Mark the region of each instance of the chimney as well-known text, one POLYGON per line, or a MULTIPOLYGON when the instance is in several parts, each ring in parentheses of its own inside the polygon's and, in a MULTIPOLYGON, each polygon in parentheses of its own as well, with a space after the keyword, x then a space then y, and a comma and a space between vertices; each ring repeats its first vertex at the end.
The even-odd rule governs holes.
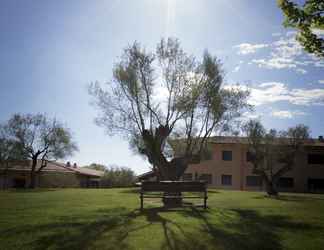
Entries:
POLYGON ((66 167, 71 167, 71 165, 69 161, 66 163, 66 167))
POLYGON ((324 139, 322 135, 318 137, 318 139, 320 142, 324 142, 324 139))
POLYGON ((73 165, 73 168, 77 168, 77 164, 75 162, 73 165))

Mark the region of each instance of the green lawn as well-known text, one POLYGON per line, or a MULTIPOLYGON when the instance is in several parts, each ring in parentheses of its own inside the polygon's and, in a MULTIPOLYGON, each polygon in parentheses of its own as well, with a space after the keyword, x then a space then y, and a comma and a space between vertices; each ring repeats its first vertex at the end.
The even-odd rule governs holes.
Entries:
POLYGON ((258 250, 263 249, 324 249, 324 195, 310 195, 284 194, 278 199, 265 198, 264 193, 252 192, 226 191, 210 190, 207 210, 190 206, 184 208, 166 211, 160 208, 160 204, 156 201, 148 200, 145 204, 146 209, 142 212, 138 211, 139 199, 135 189, 62 189, 44 190, 40 189, 32 191, 0 191, 0 250, 16 249, 119 249, 254 249, 258 250))

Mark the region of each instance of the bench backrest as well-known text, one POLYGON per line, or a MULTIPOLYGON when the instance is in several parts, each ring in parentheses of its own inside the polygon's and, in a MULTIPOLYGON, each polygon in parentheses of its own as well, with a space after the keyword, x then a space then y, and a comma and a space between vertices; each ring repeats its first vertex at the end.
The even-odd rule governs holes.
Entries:
POLYGON ((154 181, 143 181, 141 184, 141 190, 144 192, 174 192, 205 192, 207 187, 206 186, 206 182, 202 181, 162 181, 158 182, 154 181))

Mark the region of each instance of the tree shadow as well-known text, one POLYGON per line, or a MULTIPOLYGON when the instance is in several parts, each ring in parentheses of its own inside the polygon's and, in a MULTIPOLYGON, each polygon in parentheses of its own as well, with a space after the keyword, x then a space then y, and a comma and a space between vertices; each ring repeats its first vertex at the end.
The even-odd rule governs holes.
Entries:
POLYGON ((154 225, 155 230, 159 231, 152 231, 152 240, 154 240, 154 232, 163 232, 163 240, 159 244, 160 249, 182 250, 211 249, 239 249, 246 250, 251 249, 278 250, 283 249, 280 234, 281 229, 294 233, 300 231, 304 232, 312 230, 319 230, 319 227, 304 223, 294 222, 284 215, 262 215, 253 210, 241 209, 222 210, 218 209, 200 209, 188 206, 169 210, 162 207, 154 208, 147 208, 141 211, 137 209, 131 210, 124 207, 119 207, 111 209, 100 209, 86 216, 66 216, 58 217, 55 223, 29 225, 0 231, 1 238, 12 237, 19 238, 26 233, 36 237, 23 245, 23 249, 65 249, 136 249, 136 245, 131 246, 127 240, 130 234, 154 225))
POLYGON ((218 190, 214 189, 208 189, 208 193, 220 193, 218 190))
POLYGON ((270 197, 266 195, 263 196, 257 196, 253 198, 256 199, 271 199, 276 200, 297 202, 303 202, 318 201, 324 200, 324 194, 323 197, 308 196, 290 195, 279 195, 275 197, 270 197))
POLYGON ((57 191, 60 189, 50 188, 36 188, 32 189, 28 188, 11 188, 7 189, 3 189, 6 191, 13 193, 33 193, 50 192, 57 191))
POLYGON ((279 200, 287 201, 304 202, 306 202, 320 200, 324 200, 324 196, 322 197, 310 197, 290 195, 280 195, 276 198, 279 200))
POLYGON ((120 207, 112 209, 103 209, 96 211, 96 213, 87 217, 85 216, 65 216, 56 218, 57 222, 45 224, 28 225, 7 230, 0 232, 2 238, 11 237, 15 236, 17 239, 21 235, 28 234, 38 236, 30 242, 24 245, 22 249, 34 249, 38 250, 49 249, 61 249, 65 250, 78 249, 89 249, 104 233, 111 232, 110 237, 105 237, 105 245, 101 245, 98 249, 128 249, 129 247, 124 240, 131 231, 138 230, 144 227, 127 228, 131 223, 132 219, 136 217, 136 211, 130 211, 123 207, 120 207), (112 232, 114 229, 120 229, 113 233, 112 232))
POLYGON ((276 215, 262 215, 253 210, 243 209, 234 209, 222 211, 220 210, 217 217, 222 224, 222 227, 220 224, 210 220, 207 215, 211 212, 203 213, 192 206, 192 211, 183 211, 184 215, 190 217, 195 217, 201 219, 203 223, 203 232, 210 235, 214 244, 222 249, 238 249, 247 250, 252 249, 275 250, 283 249, 281 242, 280 231, 284 229, 290 232, 295 233, 299 231, 304 232, 314 230, 321 230, 321 227, 305 223, 291 221, 288 216, 276 215), (233 221, 233 215, 235 219, 233 221))
POLYGON ((128 188, 124 190, 120 190, 119 192, 121 193, 132 194, 138 194, 140 193, 140 189, 138 187, 134 187, 132 188, 128 188))

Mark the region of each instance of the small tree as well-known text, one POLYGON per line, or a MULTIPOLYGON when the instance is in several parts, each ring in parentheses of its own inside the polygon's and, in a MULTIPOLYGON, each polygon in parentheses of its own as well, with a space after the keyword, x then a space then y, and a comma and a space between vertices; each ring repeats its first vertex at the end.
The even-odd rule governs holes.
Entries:
POLYGON ((279 178, 291 170, 296 163, 297 156, 301 149, 302 144, 309 138, 309 128, 304 125, 300 125, 290 128, 286 131, 278 132, 273 129, 266 131, 262 124, 256 120, 251 120, 245 124, 244 129, 249 141, 249 151, 251 155, 251 159, 253 166, 253 173, 261 176, 266 186, 266 190, 269 195, 277 195, 278 193, 277 187, 279 178))
POLYGON ((12 140, 8 137, 8 130, 6 126, 0 124, 0 167, 2 171, 1 174, 4 178, 3 179, 3 188, 6 188, 7 184, 6 185, 7 177, 7 172, 14 162, 15 158, 16 159, 26 160, 27 158, 19 144, 12 140))
POLYGON ((318 35, 313 32, 315 28, 320 30, 324 29, 324 0, 306 0, 303 5, 304 6, 299 7, 298 4, 293 1, 289 0, 278 0, 278 4, 284 13, 286 18, 283 24, 287 27, 292 27, 298 29, 299 33, 298 34, 297 39, 304 48, 307 51, 316 55, 320 57, 324 57, 324 39, 318 35))
POLYGON ((46 162, 64 158, 71 155, 77 148, 76 144, 72 141, 72 135, 68 128, 64 127, 61 123, 54 119, 53 120, 42 114, 33 115, 31 114, 24 115, 16 114, 11 117, 6 125, 10 141, 14 142, 21 150, 26 157, 32 161, 30 176, 30 188, 35 188, 35 175, 48 165, 46 162), (36 171, 37 161, 41 159, 41 167, 36 171))
POLYGON ((90 85, 89 92, 94 98, 94 103, 100 109, 101 114, 97 120, 97 124, 104 126, 110 135, 121 134, 125 136, 136 151, 146 156, 149 162, 156 168, 161 180, 178 180, 182 175, 190 163, 198 163, 203 157, 207 149, 208 139, 212 134, 232 128, 233 122, 241 116, 243 109, 250 107, 247 103, 248 91, 223 86, 224 77, 219 60, 205 52, 201 62, 186 54, 181 48, 178 40, 169 38, 168 40, 162 40, 157 46, 156 52, 149 52, 141 48, 137 42, 125 49, 120 61, 113 69, 113 81, 107 84, 107 88, 103 88, 98 82, 90 85), (170 142, 179 146, 176 153, 166 152, 170 142))

